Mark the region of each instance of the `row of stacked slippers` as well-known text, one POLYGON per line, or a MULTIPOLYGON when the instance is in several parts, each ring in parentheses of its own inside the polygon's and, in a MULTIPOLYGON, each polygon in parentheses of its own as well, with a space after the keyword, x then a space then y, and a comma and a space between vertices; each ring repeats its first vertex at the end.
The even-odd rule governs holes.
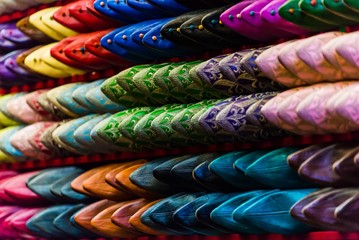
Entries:
POLYGON ((65 167, 22 173, 7 171, 0 172, 0 197, 1 203, 0 228, 0 236, 6 238, 30 238, 41 237, 50 239, 95 238, 100 236, 113 238, 132 237, 147 235, 221 235, 233 233, 259 234, 272 233, 288 234, 303 233, 316 230, 358 231, 357 215, 358 187, 358 156, 359 152, 357 144, 333 144, 331 145, 314 145, 304 148, 289 147, 271 150, 241 151, 225 153, 209 153, 194 155, 176 156, 150 160, 140 159, 129 162, 121 162, 95 167, 65 167), (327 187, 318 190, 318 186, 327 187))
MULTIPOLYGON (((293 38, 328 30, 337 29, 341 26, 356 26, 359 20, 357 14, 359 7, 355 1, 349 0, 334 1, 280 0, 271 1, 265 0, 256 1, 248 0, 227 6, 231 1, 217 1, 193 3, 189 1, 115 1, 88 0, 84 1, 76 1, 62 7, 45 8, 16 23, 1 24, 0 43, 0 51, 5 54, 0 58, 1 68, 1 83, 5 86, 36 82, 48 78, 62 78, 113 67, 125 68, 140 63, 151 63, 165 60, 174 57, 194 56, 208 50, 234 48, 261 41, 271 41, 283 38, 293 38)), ((282 59, 295 54, 291 44, 284 48, 291 51, 286 54, 282 52, 282 59)), ((283 83, 287 85, 302 83, 300 77, 283 83)), ((307 67, 312 68, 311 64, 299 57, 302 64, 307 67)), ((272 75, 268 73, 259 66, 266 76, 274 80, 272 75)), ((324 49, 331 54, 335 47, 328 47, 324 49)), ((293 67, 283 66, 292 74, 293 67)), ((323 46, 328 39, 319 39, 323 46)), ((315 75, 322 76, 323 70, 315 75)), ((322 49, 312 47, 316 52, 322 49)), ((265 55, 268 61, 271 56, 265 55)))
MULTIPOLYGON (((112 77, 109 81, 100 80, 90 83, 76 83, 65 85, 49 90, 40 90, 30 93, 16 93, 5 95, 0 98, 0 117, 3 129, 0 130, 0 148, 2 152, 1 158, 2 162, 25 161, 36 159, 46 160, 56 157, 63 157, 77 154, 84 155, 98 153, 110 153, 118 151, 138 151, 154 149, 164 149, 204 144, 260 142, 286 136, 340 133, 355 131, 359 129, 356 97, 359 91, 359 84, 355 81, 349 81, 330 83, 323 83, 287 90, 279 93, 275 91, 204 100, 193 103, 173 103, 160 106, 127 107, 112 101, 106 97, 108 82, 112 85, 112 77)), ((124 104, 124 96, 120 96, 124 104)), ((135 103, 129 100, 130 105, 135 103)))
MULTIPOLYGON (((94 233, 104 237, 133 237, 143 235, 182 235, 186 234, 217 235, 232 233, 254 233, 258 234, 270 232, 289 234, 321 229, 344 231, 355 231, 359 228, 355 225, 357 190, 353 188, 335 189, 328 188, 319 190, 307 188, 319 185, 340 187, 357 186, 358 166, 358 146, 354 144, 334 144, 332 145, 314 145, 304 149, 292 148, 283 148, 270 151, 236 152, 225 154, 204 154, 192 156, 169 157, 150 161, 142 160, 99 167, 90 170, 75 168, 54 169, 20 175, 5 182, 0 188, 4 187, 6 196, 1 198, 7 200, 6 204, 15 203, 14 198, 23 205, 24 199, 29 199, 21 188, 15 188, 12 183, 23 184, 18 180, 21 176, 27 179, 27 185, 32 191, 46 199, 61 204, 56 206, 35 208, 31 200, 32 207, 3 207, 5 228, 2 234, 6 236, 14 236, 14 229, 24 233, 50 238, 95 237, 94 233), (87 201, 92 202, 86 196, 109 199, 87 205, 87 201), (300 179, 295 171, 306 180, 300 179), (301 189, 293 190, 277 190, 282 189, 301 189), (185 190, 187 193, 177 193, 185 190)), ((36 195, 36 203, 41 203, 36 195)))

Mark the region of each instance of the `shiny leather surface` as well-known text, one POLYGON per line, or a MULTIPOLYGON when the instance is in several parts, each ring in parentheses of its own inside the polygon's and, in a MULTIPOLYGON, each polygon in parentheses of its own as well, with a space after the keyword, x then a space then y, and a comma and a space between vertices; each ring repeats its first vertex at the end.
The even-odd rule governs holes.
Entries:
POLYGON ((310 31, 322 31, 329 30, 333 28, 333 25, 323 22, 303 12, 299 5, 300 0, 290 0, 283 4, 281 8, 279 10, 279 15, 286 20, 306 29, 310 31), (289 11, 289 9, 293 9, 293 11, 289 11))
POLYGON ((112 186, 118 189, 128 193, 131 194, 131 190, 127 189, 126 187, 122 186, 122 183, 116 180, 116 176, 123 171, 132 166, 134 166, 140 164, 145 163, 148 161, 145 159, 139 159, 139 160, 128 162, 124 162, 117 167, 112 170, 106 174, 105 179, 106 182, 112 186))
POLYGON ((36 235, 47 238, 51 235, 51 237, 56 236, 57 239, 66 238, 70 237, 70 234, 59 229, 54 226, 53 223, 54 219, 60 214, 64 211, 65 211, 72 206, 70 205, 60 205, 56 206, 53 206, 49 208, 48 208, 32 217, 26 224, 26 225, 31 231, 36 233, 36 235))
POLYGON ((118 226, 127 230, 131 232, 140 233, 130 224, 129 219, 140 209, 145 206, 150 202, 144 199, 138 199, 130 202, 129 202, 116 210, 111 217, 111 221, 118 226))
POLYGON ((93 69, 69 58, 65 55, 64 50, 68 45, 77 39, 76 35, 75 37, 72 37, 66 38, 62 40, 52 47, 50 51, 51 56, 61 62, 72 67, 82 70, 93 70, 93 69))
POLYGON ((207 15, 204 13, 205 14, 200 14, 193 17, 185 22, 180 26, 180 30, 182 34, 183 34, 188 38, 198 43, 199 44, 204 45, 208 48, 215 49, 222 48, 226 48, 232 46, 231 43, 226 41, 214 34, 204 28, 203 29, 202 21, 203 17, 207 15))
POLYGON ((139 168, 145 164, 146 163, 142 163, 140 164, 136 164, 128 167, 124 169, 115 176, 116 182, 119 185, 123 188, 127 189, 127 191, 131 192, 131 194, 142 197, 146 199, 155 199, 157 198, 156 194, 155 194, 132 183, 130 179, 130 175, 139 168))
POLYGON ((69 12, 75 19, 91 29, 92 30, 87 32, 102 30, 110 28, 112 28, 118 25, 118 23, 114 23, 105 18, 107 17, 96 10, 96 14, 87 7, 88 5, 92 5, 93 8, 93 5, 94 1, 92 0, 88 0, 84 1, 76 1, 70 4, 69 8, 69 12))
MULTIPOLYGON (((258 227, 260 227, 269 232, 275 232, 284 234, 287 233, 294 233, 307 232, 311 228, 291 218, 289 214, 289 208, 295 203, 302 198, 316 190, 314 189, 304 189, 302 190, 291 190, 276 192, 269 194, 265 196, 260 200, 245 209, 243 213, 244 215, 244 219, 247 220, 258 227), (263 215, 259 214, 263 213, 263 215), (283 225, 285 222, 285 226, 283 225)), ((234 218, 236 219, 237 209, 234 214, 234 218)))
POLYGON ((144 62, 148 61, 148 59, 131 54, 129 51, 120 47, 115 43, 114 38, 117 34, 127 28, 128 27, 122 27, 114 30, 102 37, 101 42, 100 40, 101 46, 102 46, 109 51, 123 58, 133 62, 144 62))
POLYGON ((63 25, 80 33, 86 32, 90 32, 92 30, 85 24, 76 19, 73 15, 73 13, 71 14, 69 10, 72 6, 75 3, 70 3, 64 6, 63 6, 55 12, 54 11, 53 17, 56 21, 63 25))
POLYGON ((124 23, 128 21, 128 20, 125 16, 114 11, 110 8, 107 2, 107 0, 103 1, 95 0, 93 4, 95 9, 102 14, 108 17, 117 22, 124 23))
POLYGON ((122 203, 117 203, 110 206, 100 212, 91 220, 91 224, 96 230, 100 231, 106 236, 116 238, 114 237, 129 238, 137 237, 139 235, 138 234, 128 231, 124 228, 122 228, 116 225, 111 221, 111 217, 115 212, 118 209, 122 207, 129 202, 120 202, 122 203))
POLYGON ((153 170, 158 164, 162 163, 168 159, 169 158, 162 158, 164 159, 160 159, 146 163, 131 174, 130 177, 131 182, 139 187, 147 190, 161 195, 164 194, 166 195, 171 193, 172 191, 170 190, 169 185, 163 183, 157 180, 153 175, 153 170))
POLYGON ((105 69, 109 67, 108 63, 99 58, 91 53, 85 49, 85 43, 92 34, 85 34, 81 35, 77 35, 75 40, 64 48, 64 52, 67 57, 73 60, 78 62, 83 65, 87 66, 92 69, 101 70, 105 69))
POLYGON ((32 24, 31 23, 29 19, 31 17, 26 17, 22 19, 16 24, 16 27, 25 34, 29 36, 33 39, 39 42, 46 44, 53 42, 53 39, 48 36, 41 31, 32 24))
POLYGON ((77 204, 79 205, 74 205, 70 207, 65 211, 57 216, 54 220, 53 222, 54 226, 63 231, 64 232, 68 233, 72 238, 84 237, 84 236, 92 238, 97 236, 97 235, 90 233, 92 232, 84 231, 83 229, 76 226, 72 224, 69 220, 71 216, 77 212, 85 207, 85 205, 81 204, 77 204))
POLYGON ((32 238, 36 237, 26 226, 26 222, 39 212, 45 210, 42 208, 23 208, 25 209, 20 209, 15 213, 5 219, 5 223, 13 229, 21 233, 18 237, 27 238, 32 237, 32 238))
MULTIPOLYGON (((145 57, 150 59, 154 59, 165 58, 169 56, 164 52, 157 51, 149 48, 145 46, 140 42, 133 41, 131 36, 136 33, 134 33, 134 31, 138 31, 143 28, 146 28, 153 23, 162 24, 162 21, 155 20, 153 21, 147 21, 140 23, 130 25, 122 31, 117 33, 117 34, 113 39, 116 43, 118 45, 126 49, 132 53, 133 54, 138 55, 141 57, 145 57)), ((145 34, 146 31, 140 33, 145 34)))
POLYGON ((172 20, 169 21, 163 25, 161 29, 161 33, 164 37, 173 42, 177 44, 186 46, 187 47, 197 48, 202 49, 201 45, 184 36, 181 32, 180 30, 180 26, 185 22, 195 16, 204 12, 209 12, 207 11, 200 10, 198 11, 186 13, 177 17, 176 17, 172 20))
POLYGON ((206 235, 221 235, 224 233, 220 231, 219 231, 215 229, 211 229, 206 225, 205 225, 198 220, 196 216, 197 209, 201 206, 206 203, 211 199, 220 197, 224 194, 220 193, 211 193, 199 197, 195 200, 186 204, 178 209, 176 211, 173 215, 175 222, 192 231, 199 234, 206 235))
POLYGON ((104 30, 106 31, 102 31, 94 33, 93 32, 93 36, 88 39, 85 43, 85 48, 91 53, 95 55, 105 61, 117 66, 125 67, 131 65, 131 62, 116 55, 112 53, 106 49, 101 46, 100 42, 102 37, 106 35, 108 33, 112 31, 113 30, 104 30))
POLYGON ((145 212, 150 208, 161 200, 157 200, 149 203, 138 210, 129 220, 130 225, 139 231, 145 233, 145 234, 156 235, 165 235, 166 233, 160 231, 150 226, 145 225, 141 220, 143 213, 145 212))
POLYGON ((122 201, 126 200, 134 198, 133 197, 133 195, 129 195, 128 193, 121 191, 113 187, 106 182, 105 179, 106 174, 108 173, 114 168, 118 166, 118 164, 113 164, 115 165, 107 165, 106 168, 103 168, 94 174, 83 182, 83 188, 87 191, 91 193, 99 198, 105 198, 118 201, 122 201))
POLYGON ((92 219, 99 213, 109 207, 115 204, 116 204, 116 202, 108 200, 105 199, 94 203, 89 205, 86 207, 75 213, 73 217, 75 222, 80 226, 85 229, 101 236, 110 237, 99 231, 94 227, 91 224, 92 219))
POLYGON ((129 2, 122 1, 124 2, 112 0, 108 0, 107 2, 109 9, 115 12, 122 17, 124 22, 130 23, 148 20, 149 19, 151 18, 147 13, 143 12, 143 13, 138 9, 134 8, 127 3, 129 2))
POLYGON ((156 18, 165 17, 171 16, 173 14, 170 14, 166 11, 163 9, 159 8, 155 5, 153 5, 149 2, 142 0, 128 0, 127 3, 130 6, 136 9, 142 13, 142 14, 146 14, 156 18))
POLYGON ((308 33, 308 31, 292 23, 287 21, 281 17, 278 13, 278 12, 280 8, 286 1, 287 0, 275 0, 266 5, 261 11, 260 14, 263 19, 278 28, 297 35, 303 35, 307 33, 308 33))
POLYGON ((303 0, 299 2, 299 6, 304 12, 312 17, 317 19, 328 24, 336 25, 340 25, 344 24, 347 25, 351 25, 355 24, 355 22, 337 15, 327 10, 322 2, 318 3, 314 8, 308 1, 304 0, 303 0))
POLYGON ((47 14, 49 14, 53 12, 58 8, 55 7, 53 8, 49 8, 41 10, 31 15, 30 14, 29 20, 30 24, 41 31, 47 36, 54 40, 58 41, 63 39, 66 38, 66 35, 61 33, 45 24, 45 22, 42 18, 47 14))

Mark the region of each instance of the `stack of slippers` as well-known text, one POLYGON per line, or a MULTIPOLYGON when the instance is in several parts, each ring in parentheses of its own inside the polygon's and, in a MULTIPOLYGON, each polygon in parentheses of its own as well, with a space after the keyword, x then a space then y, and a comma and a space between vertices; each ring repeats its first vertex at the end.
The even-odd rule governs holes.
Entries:
POLYGON ((357 181, 358 165, 358 146, 355 141, 351 143, 339 143, 333 144, 313 145, 298 151, 288 156, 288 164, 304 179, 312 183, 325 187, 357 187, 358 185, 357 181))
POLYGON ((358 231, 358 226, 349 219, 355 219, 356 212, 357 184, 355 177, 358 171, 356 165, 358 146, 354 144, 315 145, 304 148, 289 147, 271 150, 241 151, 167 157, 153 160, 141 159, 129 162, 121 162, 95 167, 63 167, 23 173, 8 171, 1 172, 0 195, 2 214, 0 220, 3 229, 1 237, 26 237, 63 238, 96 237, 125 238, 149 235, 221 235, 237 233, 256 234, 274 233, 285 234, 304 233, 315 230, 358 231), (320 186, 343 187, 338 189, 329 188, 316 189, 320 186))
MULTIPOLYGON (((124 68, 141 63, 152 63, 176 57, 194 56, 205 51, 239 47, 247 44, 272 41, 278 39, 293 38, 322 31, 335 30, 342 26, 355 26, 359 20, 354 14, 358 7, 353 3, 342 0, 333 5, 330 1, 317 2, 313 5, 305 0, 288 1, 278 0, 242 1, 236 4, 232 1, 215 1, 208 3, 193 4, 186 1, 173 1, 166 3, 162 1, 112 1, 88 0, 84 1, 76 1, 62 7, 54 7, 43 9, 21 20, 17 23, 4 24, 0 35, 4 40, 0 45, 0 52, 19 50, 3 56, 3 61, 8 60, 4 70, 8 75, 2 75, 4 85, 16 85, 40 80, 44 77, 51 78, 63 78, 109 68, 124 68)), ((292 75, 291 81, 279 77, 265 66, 258 66, 270 78, 287 86, 298 85, 311 81, 319 81, 324 73, 319 71, 315 76, 296 76, 296 67, 280 59, 290 73, 286 74, 287 78, 292 75)), ((294 50, 291 44, 299 45, 295 42, 286 43, 286 49, 292 49, 288 52, 281 46, 282 52, 280 58, 287 58, 294 50)), ((276 58, 278 50, 268 49, 264 55, 268 58, 276 58)), ((325 35, 316 41, 323 45, 331 36, 325 35)), ((301 52, 306 52, 309 40, 303 40, 301 52)), ((269 64, 262 57, 262 65, 269 64)), ((326 78, 334 78, 328 72, 326 78)), ((320 50, 315 46, 315 51, 320 50)), ((314 68, 304 60, 305 63, 314 68)))
MULTIPOLYGON (((117 76, 109 81, 99 80, 92 83, 77 83, 65 85, 49 90, 40 90, 29 94, 21 93, 5 95, 0 100, 0 110, 3 128, 0 133, 4 137, 0 144, 1 150, 6 154, 21 161, 28 159, 48 159, 55 156, 65 156, 71 154, 109 153, 116 151, 137 151, 149 149, 170 148, 199 144, 257 142, 293 134, 306 135, 336 133, 344 133, 358 130, 354 101, 357 87, 355 81, 324 83, 278 92, 265 92, 220 99, 203 100, 197 103, 167 104, 161 107, 147 106, 140 108, 141 102, 130 101, 138 99, 125 91, 121 93, 117 92, 116 98, 109 89, 113 81, 121 76, 117 76), (27 139, 28 143, 17 141, 20 139, 27 139)), ((133 94, 141 94, 136 90, 132 90, 133 94)))
POLYGON ((261 113, 269 122, 282 129, 301 135, 325 134, 332 133, 345 133, 358 130, 358 121, 356 109, 356 96, 358 85, 356 81, 344 81, 333 83, 322 83, 301 87, 291 89, 280 93, 262 106, 261 113))

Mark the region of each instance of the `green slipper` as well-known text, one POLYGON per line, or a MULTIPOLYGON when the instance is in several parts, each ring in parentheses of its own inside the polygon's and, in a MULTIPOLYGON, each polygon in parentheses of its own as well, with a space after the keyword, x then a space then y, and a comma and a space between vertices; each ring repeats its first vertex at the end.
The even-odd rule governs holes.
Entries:
POLYGON ((327 31, 331 29, 335 28, 336 25, 328 24, 317 19, 305 13, 299 6, 299 4, 300 0, 288 0, 279 10, 279 15, 286 20, 306 29, 314 32, 327 31))
POLYGON ((358 12, 355 11, 345 4, 345 0, 334 0, 336 1, 330 0, 323 0, 322 2, 325 8, 329 11, 343 18, 350 19, 348 20, 359 22, 359 16, 358 12))
POLYGON ((344 4, 351 9, 351 10, 356 12, 359 13, 359 2, 356 0, 344 0, 344 4))
POLYGON ((190 78, 189 73, 190 69, 200 64, 203 61, 195 61, 191 62, 188 62, 184 64, 173 69, 170 73, 169 77, 177 88, 184 93, 187 94, 197 101, 214 98, 214 96, 204 89, 203 84, 199 85, 190 78))
POLYGON ((166 111, 161 114, 152 121, 151 127, 156 135, 154 142, 157 144, 161 144, 168 147, 175 146, 188 146, 195 143, 188 138, 188 137, 181 134, 174 130, 171 126, 171 122, 173 118, 185 108, 188 106, 185 104, 181 104, 176 107, 166 111))
POLYGON ((176 67, 183 65, 183 61, 179 63, 172 63, 157 70, 155 74, 154 75, 154 83, 164 91, 167 92, 173 97, 180 103, 188 103, 193 101, 193 99, 189 96, 178 90, 174 83, 170 80, 169 76, 171 71, 176 67))
POLYGON ((162 107, 160 107, 149 113, 139 120, 135 126, 134 130, 135 134, 137 137, 137 141, 144 144, 149 144, 154 145, 158 147, 165 147, 162 145, 158 145, 152 142, 154 138, 155 140, 156 136, 151 126, 153 120, 161 114, 168 110, 175 108, 176 108, 180 105, 176 104, 170 104, 162 107))
POLYGON ((141 71, 150 67, 150 65, 138 65, 133 67, 132 67, 122 71, 116 75, 114 76, 118 84, 126 91, 137 99, 144 99, 142 100, 148 104, 146 105, 154 105, 152 106, 160 105, 157 101, 149 96, 144 95, 141 91, 135 84, 133 80, 134 77, 141 71))
POLYGON ((304 12, 308 15, 320 21, 331 25, 342 26, 353 25, 358 24, 354 21, 352 21, 346 18, 343 18, 326 9, 322 1, 304 0, 299 1, 299 6, 302 10, 304 12))
POLYGON ((172 119, 171 123, 171 127, 176 131, 183 135, 188 136, 193 140, 199 143, 203 143, 208 144, 208 143, 212 143, 215 141, 208 135, 204 135, 199 133, 195 131, 194 127, 194 122, 192 119, 196 113, 207 107, 212 106, 221 101, 222 100, 215 99, 217 100, 206 100, 193 104, 189 105, 188 107, 184 109, 180 112, 172 119))
POLYGON ((176 102, 176 101, 170 94, 159 87, 155 84, 154 80, 154 76, 157 70, 170 64, 168 63, 164 63, 162 64, 152 65, 151 67, 144 69, 135 75, 132 80, 139 90, 145 95, 152 99, 153 99, 161 105, 165 105, 164 104, 176 102))
POLYGON ((142 110, 150 112, 154 108, 146 107, 140 108, 135 108, 123 111, 113 115, 97 124, 91 133, 91 137, 99 137, 124 149, 129 150, 137 150, 142 148, 137 146, 132 140, 124 136, 121 132, 119 128, 120 123, 124 120, 128 118, 128 116, 142 110))

